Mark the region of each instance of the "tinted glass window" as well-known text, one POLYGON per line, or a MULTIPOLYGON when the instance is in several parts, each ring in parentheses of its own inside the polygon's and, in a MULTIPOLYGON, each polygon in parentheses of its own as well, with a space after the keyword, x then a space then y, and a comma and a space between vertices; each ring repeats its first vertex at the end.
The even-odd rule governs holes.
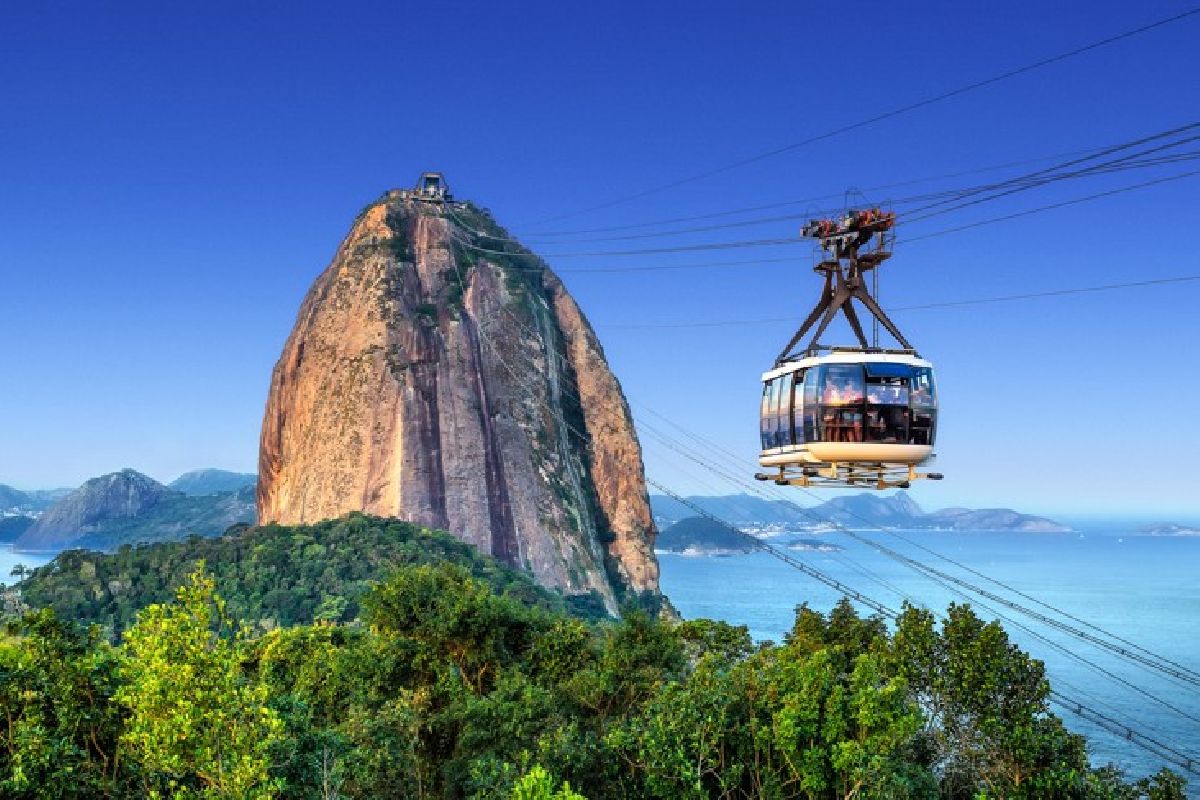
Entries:
POLYGON ((772 381, 767 381, 764 385, 762 399, 760 409, 760 436, 763 450, 770 448, 769 432, 772 418, 771 414, 770 399, 772 391, 772 381))
POLYGON ((865 423, 865 435, 867 441, 885 443, 905 444, 910 442, 909 434, 911 411, 907 406, 885 405, 874 405, 868 404, 865 423))
POLYGON ((907 407, 909 403, 909 377, 899 377, 867 376, 867 403, 872 404, 903 406, 907 407))
POLYGON ((917 407, 936 407, 936 399, 932 369, 923 367, 913 368, 911 391, 912 406, 917 407))
POLYGON ((863 377, 863 370, 861 365, 826 365, 822 370, 821 393, 821 402, 826 405, 848 405, 862 403, 864 394, 863 377))
POLYGON ((803 443, 804 439, 803 428, 804 384, 804 372, 798 370, 793 376, 792 421, 793 425, 792 436, 792 443, 797 444, 803 443))
POLYGON ((820 379, 820 368, 814 367, 806 371, 804 379, 803 432, 804 441, 819 441, 818 410, 820 379))
POLYGON ((777 379, 778 389, 778 395, 775 408, 776 412, 775 433, 775 447, 787 446, 790 442, 791 375, 784 375, 777 379))

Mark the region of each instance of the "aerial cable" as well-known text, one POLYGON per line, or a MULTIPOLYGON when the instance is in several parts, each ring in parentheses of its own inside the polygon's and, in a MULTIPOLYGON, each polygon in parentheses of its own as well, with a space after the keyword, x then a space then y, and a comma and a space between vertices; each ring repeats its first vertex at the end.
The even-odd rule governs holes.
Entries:
MULTIPOLYGON (((1193 722, 1200 722, 1200 718, 1144 689, 1042 634, 1019 621, 1000 612, 973 598, 951 583, 955 582, 952 576, 947 576, 943 573, 931 574, 923 569, 921 564, 910 559, 906 565, 916 568, 918 572, 970 604, 976 605, 1007 623, 1023 631, 1055 650, 1078 662, 1118 684, 1193 722)), ((782 501, 809 517, 830 524, 846 533, 852 533, 840 524, 821 517, 811 510, 805 509, 787 501, 782 501)), ((694 456, 676 447, 670 448, 691 460, 696 460, 694 456)), ((751 492, 765 499, 771 499, 769 495, 751 488, 751 492)), ((728 476, 713 466, 708 466, 714 473, 728 476)), ((870 541, 855 537, 869 546, 875 547, 870 541)), ((694 503, 686 503, 691 508, 699 508, 694 503)), ((1177 754, 1184 758, 1190 760, 1185 754, 1177 754)), ((739 479, 733 478, 733 482, 737 485, 739 479)), ((899 555, 892 551, 891 557, 899 555)), ((711 515, 705 515, 712 519, 717 519, 711 515)), ((744 536, 750 535, 738 530, 744 536)), ((727 528, 729 523, 723 523, 727 528)))
MULTIPOLYGON (((910 216, 985 193, 1005 189, 1001 196, 1061 180, 1129 169, 1150 167, 1186 159, 1172 156, 1157 159, 1135 160, 1200 139, 1194 136, 1160 145, 1135 154, 1129 154, 1102 164, 1093 164, 1071 172, 1064 172, 1067 168, 1199 127, 1200 122, 1098 150, 1078 151, 1071 154, 1086 153, 1082 157, 1030 173, 1004 180, 961 189, 950 189, 888 200, 886 204, 892 208, 915 203, 926 203, 917 209, 899 214, 903 221, 911 222, 910 216)), ((527 245, 551 245, 608 242, 658 238, 774 223, 835 214, 846 209, 844 205, 793 213, 675 229, 585 238, 546 238, 541 234, 520 240, 527 245)), ((739 212, 724 212, 700 217, 725 216, 739 212)), ((971 205, 995 198, 984 198, 963 205, 971 205)), ((645 228, 648 222, 628 227, 645 228)), ((473 231, 480 235, 488 235, 480 231, 473 231)), ((513 237, 504 241, 519 241, 513 237)), ((1195 152, 1184 155, 1194 156, 1195 152)))
MULTIPOLYGON (((887 307, 888 313, 979 305, 1069 295, 1101 292, 1143 287, 1200 281, 1200 274, 1192 275, 1081 287, 950 301, 945 301, 914 305, 887 307)), ((724 327, 794 322, 795 316, 781 317, 706 321, 708 322, 598 324, 602 329, 611 330, 724 327)))
MULTIPOLYGON (((599 251, 587 251, 547 254, 543 256, 528 252, 517 252, 484 247, 463 242, 465 246, 476 252, 486 254, 540 259, 591 257, 600 258, 663 254, 777 246, 792 246, 806 242, 798 237, 786 237, 716 242, 653 248, 599 251)), ((904 244, 995 223, 1023 217, 1183 179, 1200 174, 1200 170, 1191 170, 1134 184, 1017 212, 952 228, 902 239, 898 244, 904 244)))
MULTIPOLYGON (((1075 622, 1117 642, 1113 643, 1066 624, 941 571, 864 537, 853 530, 781 496, 779 501, 800 513, 827 524, 865 545, 920 571, 929 573, 1035 619, 1070 635, 1189 684, 1200 685, 1200 673, 1099 627, 999 580, 991 577, 959 561, 923 545, 887 526, 880 525, 852 511, 845 512, 870 528, 891 535, 926 553, 1075 622)), ((696 434, 686 433, 697 443, 709 449, 724 450, 717 445, 696 434)), ((801 487, 795 487, 816 501, 821 499, 814 491, 801 487)), ((713 471, 729 479, 729 475, 710 466, 713 471)), ((736 482, 749 485, 748 481, 737 477, 736 482)), ((663 419, 657 412, 650 412, 663 419)), ((737 457, 724 451, 731 458, 737 457)))
MULTIPOLYGON (((977 199, 961 207, 972 205, 1019 191, 1035 188, 1057 181, 1125 170, 1158 166, 1197 157, 1195 152, 1150 159, 1144 157, 1160 151, 1177 147, 1200 138, 1193 137, 1168 143, 1137 154, 1131 154, 1100 164, 1093 164, 1071 172, 1062 171, 1068 167, 1200 126, 1194 124, 1088 153, 1085 157, 1055 165, 1036 172, 986 184, 890 199, 887 205, 895 207, 916 203, 926 203, 913 211, 900 213, 901 221, 910 222, 936 216, 940 211, 910 220, 910 216, 985 193, 1008 189, 993 197, 977 199)), ((545 240, 537 237, 523 240, 510 236, 499 236, 474 228, 452 212, 448 212, 467 230, 478 237, 521 246, 596 243, 660 238, 804 219, 816 216, 835 214, 844 207, 816 210, 685 228, 615 236, 545 240)))
MULTIPOLYGON (((747 539, 748 543, 834 589, 874 611, 882 617, 895 621, 899 615, 887 606, 858 591, 747 533, 711 513, 657 481, 647 476, 647 482, 673 499, 690 508, 698 514, 747 539)), ((1047 699, 1073 713, 1091 721, 1165 760, 1193 774, 1200 774, 1193 757, 1102 713, 1055 689, 1050 689, 1047 699)), ((1016 624, 1028 631, 1024 625, 1016 624)))
MULTIPOLYGON (((853 512, 847 512, 870 528, 892 535, 919 549, 1063 616, 1077 621, 1110 638, 1128 645, 1128 648, 1106 641, 960 579, 869 539, 839 523, 824 517, 787 499, 779 501, 809 517, 831 526, 859 542, 904 564, 939 582, 947 581, 1028 616, 1042 623, 1132 661, 1193 685, 1200 684, 1200 674, 1192 670, 1054 607, 948 557, 853 512)), ((747 481, 739 477, 734 477, 696 455, 690 448, 671 446, 674 451, 736 484, 748 485, 747 481)), ((715 445, 704 445, 705 440, 698 435, 687 434, 694 440, 711 449, 722 449, 715 445)), ((802 487, 796 487, 814 499, 820 499, 815 493, 802 487)), ((1163 701, 1157 701, 1186 716, 1191 716, 1163 701)), ((754 490, 755 494, 766 497, 761 491, 754 490)))
MULTIPOLYGON (((1066 624, 995 594, 980 588, 902 555, 891 549, 860 536, 856 533, 841 526, 837 526, 849 535, 873 548, 920 570, 930 572, 945 580, 951 581, 995 602, 1000 603, 1011 609, 1022 612, 1043 623, 1117 654, 1190 683, 1200 685, 1200 676, 1188 669, 1160 663, 1158 657, 1148 658, 1135 651, 1112 643, 1088 633, 1078 628, 1066 624)), ((962 565, 927 548, 921 548, 958 566, 962 565)), ((793 503, 785 501, 804 514, 813 513, 793 503)), ((1013 591, 1011 587, 987 578, 1007 589, 1013 591)), ((876 527, 889 533, 893 532, 871 523, 872 527, 876 527)), ((1135 644, 1128 643, 1138 650, 1143 650, 1135 644)), ((805 491, 811 496, 816 497, 812 492, 805 491)), ((980 573, 970 570, 975 574, 985 577, 980 573)), ((1058 613, 1064 613, 1058 609, 1052 609, 1058 613)))
POLYGON ((972 194, 980 194, 995 190, 992 194, 960 202, 954 199, 940 201, 904 214, 901 221, 909 224, 979 204, 992 201, 1012 194, 1038 188, 1053 182, 1074 178, 1113 173, 1120 171, 1158 166, 1196 159, 1200 154, 1197 150, 1138 161, 1132 160, 1200 139, 1199 135, 1117 159, 1089 166, 1073 172, 1057 172, 1036 178, 1025 176, 972 194), (937 207, 955 203, 944 208, 937 207), (930 213, 920 213, 931 209, 930 213))
MULTIPOLYGON (((1200 127, 1200 122, 1193 122, 1178 127, 1087 153, 1075 159, 1002 182, 972 190, 972 194, 1001 188, 1016 181, 1021 181, 1050 176, 1051 177, 1062 170, 1073 166, 1077 166, 1096 159, 1168 137, 1177 135, 1200 127)), ((1181 141, 1174 142, 1161 146, 1165 148, 1174 147, 1189 141, 1193 141, 1195 136, 1181 141)), ((1146 152, 1154 152, 1156 149, 1146 152)), ((922 208, 916 211, 926 210, 922 208)))
MULTIPOLYGON (((896 615, 889 607, 876 601, 841 582, 808 565, 788 554, 740 531, 735 528, 730 528, 751 539, 758 549, 765 550, 774 557, 822 582, 844 595, 853 599, 883 615, 894 619, 896 615)), ((671 496, 688 507, 709 518, 721 522, 721 521, 693 503, 681 497, 655 481, 648 478, 648 482, 671 496)), ((481 338, 488 344, 516 380, 521 381, 500 353, 481 330, 481 338)), ((1013 620, 1009 621, 1049 644, 1062 648, 1044 637, 1013 620)), ((1177 753, 1178 760, 1172 760, 1188 768, 1192 762, 1191 758, 1166 748, 1168 751, 1177 753)), ((1117 680, 1159 702, 1163 702, 1135 686, 1118 678, 1117 680)), ((1137 733, 1132 728, 1121 723, 1114 723, 1120 726, 1122 731, 1137 733)), ((586 438, 586 434, 575 429, 567 423, 563 423, 578 435, 586 438)), ((1084 659, 1085 662, 1111 677, 1116 677, 1106 671, 1091 664, 1084 659)), ((456 263, 456 271, 462 287, 462 277, 456 263)), ((1076 701, 1069 700, 1074 704, 1074 708, 1084 707, 1076 701)), ((1161 757, 1168 757, 1164 752, 1155 752, 1161 757)), ((1178 711, 1174 706, 1164 703, 1168 707, 1178 711)), ((1145 737, 1146 741, 1154 742, 1149 737, 1145 737)))
POLYGON ((909 237, 902 240, 904 244, 941 236, 991 224, 1007 221, 1043 212, 1120 194, 1127 192, 1188 178, 1200 174, 1200 170, 1193 170, 1182 173, 1163 177, 1082 197, 1059 202, 959 226, 913 237, 909 237))
MULTIPOLYGON (((534 237, 557 237, 622 231, 648 227, 717 218, 798 205, 802 206, 814 203, 835 201, 843 198, 845 193, 834 193, 807 198, 777 202, 693 215, 659 219, 645 222, 561 231, 531 232, 534 237)), ((1032 158, 995 164, 987 166, 867 187, 861 190, 862 193, 876 193, 884 190, 961 177, 1047 161, 1092 152, 1093 148, 1088 148, 1032 158)))
POLYGON ((540 222, 557 221, 616 206, 743 167, 895 117, 1013 78, 1185 19, 1200 13, 1200 7, 1193 7, 1183 12, 1020 67, 899 107, 853 123, 714 168, 616 198, 576 211, 544 218, 540 222))
POLYGON ((647 475, 646 482, 692 510, 699 515, 722 526, 746 539, 748 545, 765 552, 865 606, 885 617, 893 619, 898 616, 896 612, 887 606, 878 602, 783 551, 739 529, 707 511, 695 503, 683 497, 647 475))
MULTIPOLYGON (((713 515, 648 477, 647 482, 703 516, 718 522, 753 541, 757 546, 783 562, 813 577, 834 589, 885 616, 895 619, 897 614, 887 606, 876 601, 782 551, 729 525, 713 515)), ((1129 726, 1107 717, 1058 692, 1053 692, 1053 698, 1058 704, 1066 702, 1073 713, 1091 715, 1084 718, 1107 720, 1109 730, 1122 733, 1126 738, 1144 748, 1149 744, 1161 748, 1164 752, 1151 749, 1158 756, 1167 759, 1194 773, 1192 758, 1138 732, 1129 726), (1175 754, 1175 758, 1169 758, 1169 753, 1175 754)), ((481 329, 481 337, 491 348, 515 379, 520 380, 500 353, 488 340, 481 329)), ((462 275, 455 260, 455 268, 461 288, 465 291, 462 275)), ((588 436, 564 422, 567 427, 585 440, 588 436)), ((1017 622, 1011 621, 1044 641, 1049 641, 1017 622)), ((797 505, 796 509, 812 514, 797 505)), ((1142 690, 1128 684, 1132 688, 1147 694, 1142 690)))

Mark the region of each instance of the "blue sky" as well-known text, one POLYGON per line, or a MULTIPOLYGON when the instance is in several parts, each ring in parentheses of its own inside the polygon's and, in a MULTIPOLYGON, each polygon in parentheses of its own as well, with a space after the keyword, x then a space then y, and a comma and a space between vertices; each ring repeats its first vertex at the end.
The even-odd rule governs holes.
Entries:
MULTIPOLYGON (((71 484, 128 465, 164 480, 201 465, 253 470, 269 374, 303 295, 359 209, 388 187, 409 185, 422 169, 443 169, 457 194, 490 208, 501 223, 532 242, 547 231, 611 226, 861 190, 872 200, 974 184, 1019 168, 870 191, 874 187, 1113 144, 1193 121, 1200 104, 1200 15, 968 94, 694 183, 553 222, 545 221, 784 145, 1185 10, 1186 3, 860 3, 842 10, 785 3, 446 4, 361 3, 335 10, 327 4, 8 4, 0 16, 0 482, 28 488, 71 484)), ((913 492, 923 505, 1009 505, 1035 511, 1199 516, 1190 467, 1200 442, 1195 344, 1200 282, 1069 297, 898 313, 897 320, 938 370, 943 406, 938 465, 948 479, 913 492)), ((712 327, 634 328, 621 326, 803 317, 817 292, 806 246, 660 256, 549 257, 596 326, 638 416, 652 408, 750 458, 756 453, 757 380, 792 330, 786 321, 712 327), (786 257, 790 262, 654 272, 592 273, 567 270, 786 257)), ((898 306, 1199 273, 1193 232, 1200 221, 1199 178, 1190 178, 1003 223, 901 245, 882 278, 884 305, 898 306)), ((1187 164, 1057 185, 899 230, 907 237, 1185 171, 1187 164)), ((666 239, 536 246, 548 253, 792 236, 798 220, 666 239)), ((711 488, 647 442, 648 471, 687 493, 711 488)))

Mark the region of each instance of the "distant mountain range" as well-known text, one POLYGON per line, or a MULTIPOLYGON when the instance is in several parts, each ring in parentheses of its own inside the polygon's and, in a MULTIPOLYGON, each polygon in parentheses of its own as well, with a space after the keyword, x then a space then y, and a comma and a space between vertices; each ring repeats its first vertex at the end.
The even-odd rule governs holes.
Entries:
POLYGON ((84 547, 96 550, 112 550, 123 544, 178 540, 192 534, 207 536, 218 535, 234 524, 255 522, 254 476, 217 470, 202 470, 183 475, 168 487, 132 469, 123 470, 91 479, 78 489, 59 492, 57 501, 42 510, 0 519, 0 540, 12 541, 15 551, 54 552, 71 547, 84 547))
POLYGON ((235 492, 242 489, 256 487, 257 475, 249 473, 241 473, 209 468, 185 473, 167 485, 171 489, 192 496, 203 496, 226 492, 235 492))
MULTIPOLYGON (((1071 531, 1069 527, 1056 521, 1007 509, 981 509, 949 508, 927 513, 906 493, 900 492, 889 495, 865 493, 836 497, 816 506, 804 507, 781 500, 768 500, 748 495, 710 496, 693 496, 686 499, 700 508, 728 522, 751 526, 783 526, 796 529, 816 529, 833 525, 855 528, 878 526, 912 529, 926 529, 960 531, 1012 531, 1030 533, 1054 533, 1071 531)), ((697 515, 695 510, 671 497, 651 495, 651 507, 661 531, 680 520, 697 515)))

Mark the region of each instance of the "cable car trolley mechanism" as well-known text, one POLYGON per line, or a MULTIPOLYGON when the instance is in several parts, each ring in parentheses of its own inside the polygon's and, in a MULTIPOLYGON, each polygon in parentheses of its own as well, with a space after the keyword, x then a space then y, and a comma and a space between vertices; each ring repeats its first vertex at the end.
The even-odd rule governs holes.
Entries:
POLYGON ((821 258, 813 269, 825 279, 820 300, 778 356, 772 369, 763 374, 760 465, 768 470, 754 477, 783 485, 875 488, 908 487, 915 478, 941 479, 941 474, 917 470, 932 459, 937 419, 937 405, 932 364, 920 356, 880 306, 867 284, 867 276, 891 255, 896 215, 873 208, 848 211, 841 220, 813 220, 802 228, 802 235, 819 241, 821 258), (818 342, 839 312, 845 317, 857 341, 857 346, 825 346, 818 342), (855 300, 897 341, 898 348, 879 348, 876 335, 869 343, 854 305, 855 300), (811 330, 812 336, 802 350, 796 348, 811 330))

